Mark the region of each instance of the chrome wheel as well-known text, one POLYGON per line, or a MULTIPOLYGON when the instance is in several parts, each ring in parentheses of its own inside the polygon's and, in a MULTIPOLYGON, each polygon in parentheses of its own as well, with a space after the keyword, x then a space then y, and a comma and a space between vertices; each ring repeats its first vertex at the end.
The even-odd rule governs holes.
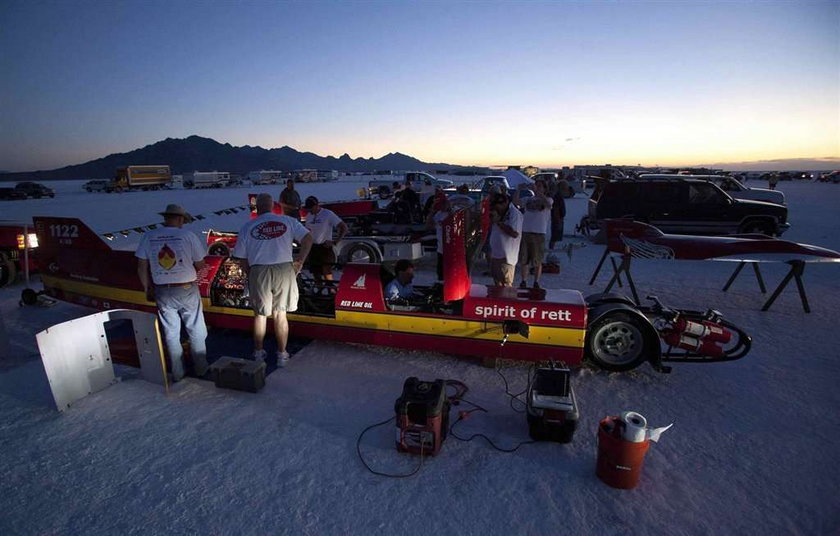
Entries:
POLYGON ((640 320, 628 314, 622 313, 612 313, 597 321, 592 327, 587 340, 587 355, 596 365, 607 370, 618 371, 629 370, 636 367, 646 358, 645 351, 646 341, 640 325, 640 320))

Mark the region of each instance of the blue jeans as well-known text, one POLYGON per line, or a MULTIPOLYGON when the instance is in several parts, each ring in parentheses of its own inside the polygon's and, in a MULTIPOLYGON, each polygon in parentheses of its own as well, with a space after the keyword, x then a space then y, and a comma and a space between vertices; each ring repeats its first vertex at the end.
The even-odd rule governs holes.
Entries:
POLYGON ((187 287, 181 286, 170 287, 164 286, 155 286, 155 294, 157 303, 159 320, 162 327, 165 346, 171 360, 172 374, 175 379, 180 379, 185 375, 182 361, 183 351, 180 340, 182 321, 189 338, 192 357, 196 374, 201 377, 208 369, 206 345, 207 330, 204 320, 199 290, 195 283, 187 287))

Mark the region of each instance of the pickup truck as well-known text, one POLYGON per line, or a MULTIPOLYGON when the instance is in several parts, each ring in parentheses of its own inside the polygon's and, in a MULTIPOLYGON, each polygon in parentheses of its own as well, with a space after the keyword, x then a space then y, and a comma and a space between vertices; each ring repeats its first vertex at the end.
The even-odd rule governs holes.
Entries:
POLYGON ((372 196, 377 196, 381 199, 388 199, 394 194, 394 182, 402 186, 409 182, 413 184, 413 189, 419 193, 422 199, 433 194, 436 188, 446 189, 455 185, 452 181, 445 179, 438 179, 428 173, 422 172, 409 172, 401 174, 388 176, 386 179, 376 179, 369 182, 368 192, 372 196))

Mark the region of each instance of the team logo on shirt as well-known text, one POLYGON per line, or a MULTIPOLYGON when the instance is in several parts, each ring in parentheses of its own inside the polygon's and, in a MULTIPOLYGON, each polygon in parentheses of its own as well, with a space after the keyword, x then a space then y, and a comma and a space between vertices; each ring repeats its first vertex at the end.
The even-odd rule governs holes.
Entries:
POLYGON ((260 223, 260 224, 252 228, 250 233, 253 238, 257 240, 269 240, 283 236, 287 230, 286 224, 282 222, 270 221, 260 223))
POLYGON ((158 254, 158 263, 162 268, 166 270, 170 270, 175 265, 177 261, 175 253, 167 244, 164 244, 158 254))

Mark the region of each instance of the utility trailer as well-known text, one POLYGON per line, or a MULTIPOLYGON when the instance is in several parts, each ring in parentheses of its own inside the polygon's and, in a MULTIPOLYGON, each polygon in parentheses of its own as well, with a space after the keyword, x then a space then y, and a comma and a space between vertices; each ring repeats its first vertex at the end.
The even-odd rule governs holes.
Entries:
POLYGON ((112 191, 119 192, 135 190, 156 190, 166 186, 170 183, 172 177, 169 165, 138 165, 118 168, 112 183, 112 191))

